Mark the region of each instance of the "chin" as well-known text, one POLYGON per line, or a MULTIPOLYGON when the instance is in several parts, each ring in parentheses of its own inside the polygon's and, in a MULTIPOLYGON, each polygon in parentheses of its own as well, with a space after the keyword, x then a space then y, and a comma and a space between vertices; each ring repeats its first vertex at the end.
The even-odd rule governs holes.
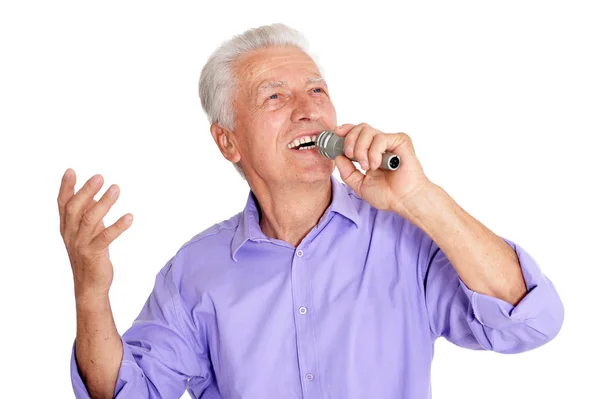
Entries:
POLYGON ((335 166, 331 164, 327 163, 313 166, 302 171, 297 171, 300 172, 296 174, 296 179, 304 182, 311 183, 316 183, 322 181, 328 181, 333 173, 335 166))

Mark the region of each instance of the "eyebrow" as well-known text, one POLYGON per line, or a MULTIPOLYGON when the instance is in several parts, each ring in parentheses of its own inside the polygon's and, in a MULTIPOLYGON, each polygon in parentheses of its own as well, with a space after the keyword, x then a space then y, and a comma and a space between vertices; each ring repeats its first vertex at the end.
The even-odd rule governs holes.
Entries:
MULTIPOLYGON (((287 86, 287 82, 280 80, 274 81, 269 81, 261 83, 257 88, 257 92, 260 93, 266 90, 274 88, 283 87, 287 86)), ((322 83, 326 85, 325 79, 322 77, 308 77, 306 80, 306 84, 322 83)))
POLYGON ((324 78, 322 77, 308 77, 306 81, 307 84, 321 83, 327 85, 324 78))
POLYGON ((288 85, 283 81, 279 80, 277 81, 270 81, 261 83, 257 89, 259 93, 268 89, 280 87, 288 85))

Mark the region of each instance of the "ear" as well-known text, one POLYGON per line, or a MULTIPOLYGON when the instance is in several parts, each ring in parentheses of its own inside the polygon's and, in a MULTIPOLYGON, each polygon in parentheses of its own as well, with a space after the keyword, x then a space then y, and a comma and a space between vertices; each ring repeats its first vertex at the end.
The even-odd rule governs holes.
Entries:
POLYGON ((241 157, 235 143, 231 138, 233 133, 228 130, 223 128, 216 123, 213 123, 210 128, 211 133, 215 142, 219 148, 224 157, 231 162, 235 163, 239 161, 241 157))

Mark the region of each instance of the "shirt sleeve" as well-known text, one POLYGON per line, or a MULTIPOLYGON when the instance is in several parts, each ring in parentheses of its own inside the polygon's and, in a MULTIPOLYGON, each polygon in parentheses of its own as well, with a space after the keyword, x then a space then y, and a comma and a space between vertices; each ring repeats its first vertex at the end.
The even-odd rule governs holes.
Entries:
MULTIPOLYGON (((122 336, 123 354, 114 393, 114 398, 150 398, 155 399, 180 398, 185 391, 189 379, 194 377, 194 388, 201 390, 197 393, 201 398, 203 390, 208 392, 216 390, 206 349, 206 345, 201 338, 201 327, 196 328, 192 319, 186 311, 173 278, 172 267, 182 261, 175 255, 156 277, 154 287, 140 313, 132 325, 122 336)), ((76 398, 91 398, 79 373, 73 344, 71 359, 71 380, 76 398)))
POLYGON ((501 237, 517 254, 528 292, 515 307, 504 300, 470 290, 460 278, 444 253, 424 232, 419 253, 419 267, 423 283, 431 330, 435 337, 443 336, 450 342, 465 348, 490 350, 501 353, 518 353, 533 349, 547 343, 557 335, 563 323, 564 309, 562 302, 553 284, 541 271, 539 266, 532 256, 521 247, 508 239, 501 237))

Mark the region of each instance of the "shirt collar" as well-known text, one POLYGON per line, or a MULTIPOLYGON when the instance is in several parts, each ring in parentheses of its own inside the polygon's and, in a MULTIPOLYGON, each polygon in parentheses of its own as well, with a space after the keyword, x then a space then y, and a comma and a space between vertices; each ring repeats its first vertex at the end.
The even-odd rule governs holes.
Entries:
MULTIPOLYGON (((259 215, 258 202, 253 192, 250 189, 245 208, 241 214, 239 223, 233 237, 231 248, 231 255, 233 260, 237 262, 236 254, 243 245, 249 240, 257 242, 266 241, 271 241, 262 231, 259 224, 259 215)), ((332 200, 324 215, 322 220, 326 220, 332 211, 348 219, 354 223, 355 227, 358 227, 359 221, 359 216, 356 208, 350 196, 350 189, 344 184, 340 182, 332 175, 330 178, 332 186, 332 200)))

